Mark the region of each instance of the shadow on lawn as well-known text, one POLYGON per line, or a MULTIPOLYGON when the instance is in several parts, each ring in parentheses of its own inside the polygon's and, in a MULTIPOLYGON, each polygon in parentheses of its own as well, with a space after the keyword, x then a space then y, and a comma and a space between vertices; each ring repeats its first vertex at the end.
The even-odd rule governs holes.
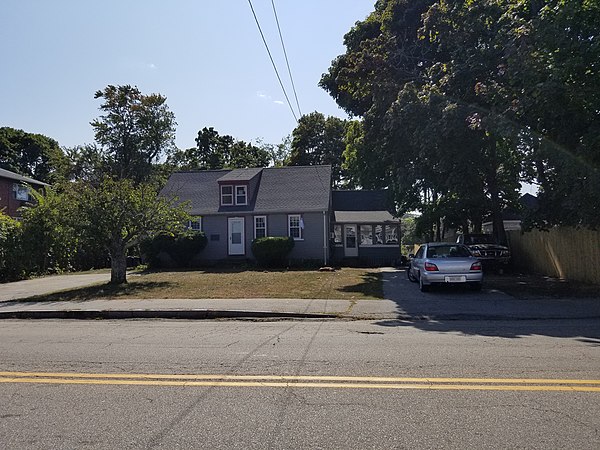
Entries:
POLYGON ((56 292, 49 294, 20 299, 4 303, 19 303, 23 302, 32 303, 41 303, 67 301, 83 302, 100 298, 118 298, 122 296, 135 295, 158 289, 171 287, 174 283, 166 282, 140 281, 137 280, 123 285, 113 285, 109 283, 98 285, 89 286, 81 288, 56 292))
POLYGON ((336 290, 340 292, 353 293, 358 293, 363 295, 380 299, 384 298, 382 279, 383 279, 383 275, 379 272, 367 272, 362 277, 362 282, 352 285, 345 286, 337 289, 336 290))

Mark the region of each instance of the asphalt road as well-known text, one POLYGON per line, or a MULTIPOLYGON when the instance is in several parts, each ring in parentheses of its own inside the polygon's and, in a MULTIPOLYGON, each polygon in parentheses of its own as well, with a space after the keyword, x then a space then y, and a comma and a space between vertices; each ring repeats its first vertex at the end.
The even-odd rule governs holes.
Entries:
POLYGON ((288 321, 266 322, 238 321, 0 321, 0 447, 9 449, 32 448, 261 448, 449 448, 464 449, 501 448, 600 449, 600 322, 596 320, 474 321, 448 323, 384 321, 288 321))

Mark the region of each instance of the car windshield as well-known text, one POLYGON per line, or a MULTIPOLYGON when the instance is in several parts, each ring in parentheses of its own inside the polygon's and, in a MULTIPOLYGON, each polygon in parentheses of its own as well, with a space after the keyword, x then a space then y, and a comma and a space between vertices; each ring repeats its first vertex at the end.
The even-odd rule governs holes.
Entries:
POLYGON ((469 244, 491 244, 495 243, 493 237, 490 235, 476 235, 472 236, 468 236, 467 240, 469 244))
POLYGON ((426 258, 448 258, 457 257, 462 258, 471 256, 469 250, 465 247, 461 245, 438 245, 440 246, 428 247, 426 258))

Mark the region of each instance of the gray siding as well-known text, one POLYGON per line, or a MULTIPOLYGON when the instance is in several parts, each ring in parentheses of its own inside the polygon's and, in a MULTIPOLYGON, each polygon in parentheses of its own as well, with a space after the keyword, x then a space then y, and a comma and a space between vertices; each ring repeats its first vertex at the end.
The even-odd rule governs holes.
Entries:
MULTIPOLYGON (((251 244, 254 238, 254 214, 250 215, 233 214, 229 216, 220 215, 216 216, 202 216, 202 228, 208 240, 207 245, 201 255, 201 259, 207 261, 216 261, 228 258, 228 217, 245 217, 245 257, 254 260, 251 249, 251 244), (213 236, 219 236, 218 241, 214 240, 213 236)), ((324 252, 323 212, 319 213, 291 213, 295 214, 302 214, 304 223, 303 240, 297 240, 289 258, 296 260, 323 260, 324 252)), ((269 214, 267 218, 267 236, 288 236, 288 214, 269 214)), ((328 221, 325 229, 329 229, 328 221)))

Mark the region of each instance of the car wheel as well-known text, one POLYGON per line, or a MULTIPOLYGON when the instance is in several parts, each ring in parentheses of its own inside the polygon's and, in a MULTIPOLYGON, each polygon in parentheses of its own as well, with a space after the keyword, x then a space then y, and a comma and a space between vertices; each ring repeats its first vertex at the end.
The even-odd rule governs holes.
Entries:
POLYGON ((414 282, 418 281, 417 279, 412 273, 410 266, 407 269, 407 277, 409 281, 414 282))
POLYGON ((473 282, 469 285, 471 289, 471 290, 476 291, 481 291, 482 289, 482 283, 480 282, 473 282))
POLYGON ((423 283, 422 277, 420 275, 419 278, 419 285, 421 292, 427 292, 430 290, 430 286, 423 283))

